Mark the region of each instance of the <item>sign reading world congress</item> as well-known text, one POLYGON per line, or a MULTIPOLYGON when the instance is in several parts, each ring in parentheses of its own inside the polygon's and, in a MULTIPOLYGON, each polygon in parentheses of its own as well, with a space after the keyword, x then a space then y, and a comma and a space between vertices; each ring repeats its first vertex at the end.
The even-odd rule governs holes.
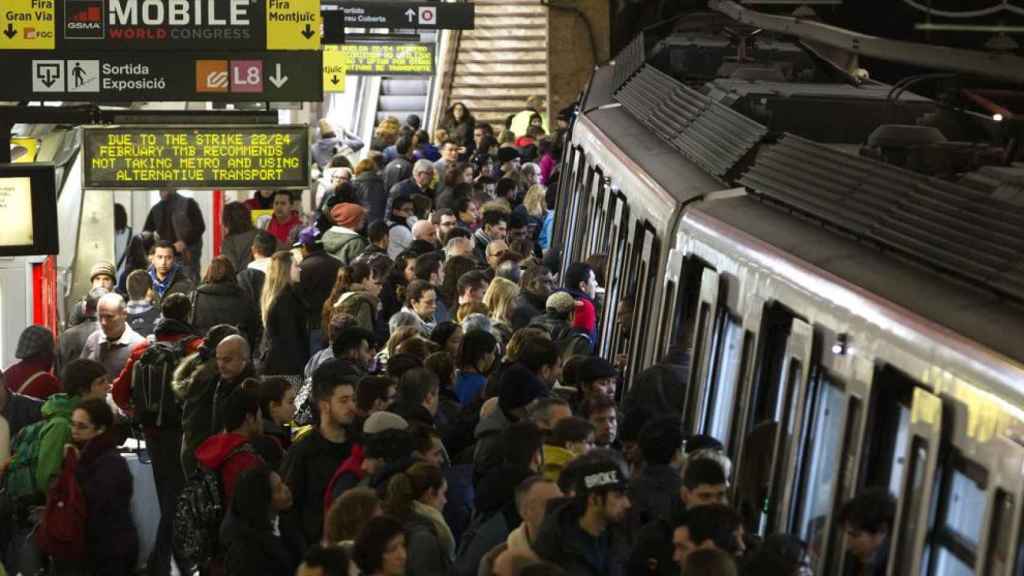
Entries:
POLYGON ((304 188, 309 186, 309 134, 307 126, 228 126, 174 127, 126 126, 106 128, 88 128, 84 130, 83 155, 84 187, 92 189, 141 189, 180 188, 204 189, 304 188))

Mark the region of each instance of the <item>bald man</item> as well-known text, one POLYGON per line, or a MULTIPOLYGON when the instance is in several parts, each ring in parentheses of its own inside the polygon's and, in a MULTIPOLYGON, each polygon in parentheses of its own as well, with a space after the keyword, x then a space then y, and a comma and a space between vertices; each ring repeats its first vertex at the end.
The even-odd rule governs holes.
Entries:
POLYGON ((561 498, 563 495, 557 484, 535 475, 523 481, 515 492, 517 510, 523 521, 521 525, 510 533, 507 542, 509 550, 519 552, 539 560, 533 551, 531 546, 544 520, 548 503, 555 498, 561 498))
POLYGON ((462 256, 470 258, 475 258, 473 241, 470 238, 460 237, 449 240, 445 247, 446 257, 451 258, 457 256, 462 256))
POLYGON ((421 240, 436 246, 436 227, 429 219, 418 220, 413 226, 412 230, 413 240, 421 240))
POLYGON ((145 339, 127 324, 127 306, 122 296, 116 293, 108 293, 99 300, 97 306, 98 327, 87 339, 80 357, 94 360, 102 364, 112 380, 118 376, 127 362, 134 347, 145 339))
POLYGON ((219 343, 216 349, 216 360, 218 373, 222 380, 232 381, 238 378, 248 366, 250 361, 250 347, 246 339, 239 335, 233 335, 225 338, 219 343))

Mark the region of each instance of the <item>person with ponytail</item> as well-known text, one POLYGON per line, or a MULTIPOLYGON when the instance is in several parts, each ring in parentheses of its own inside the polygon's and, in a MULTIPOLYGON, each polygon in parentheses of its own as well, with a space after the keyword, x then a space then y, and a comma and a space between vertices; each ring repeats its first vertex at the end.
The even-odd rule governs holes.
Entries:
POLYGON ((245 471, 238 480, 220 531, 220 545, 223 553, 226 576, 292 576, 299 563, 295 551, 284 542, 277 527, 279 515, 292 507, 292 496, 289 488, 278 474, 265 465, 245 471))
POLYGON ((324 304, 322 312, 324 325, 329 325, 331 316, 337 312, 347 313, 355 319, 358 326, 375 334, 379 333, 378 322, 380 303, 379 297, 385 279, 381 276, 365 261, 358 261, 339 269, 333 290, 324 304))
POLYGON ((300 270, 290 251, 279 251, 272 256, 262 293, 260 305, 262 319, 265 329, 258 357, 264 374, 270 375, 301 376, 310 356, 307 305, 301 296, 298 286, 300 270))
POLYGON ((413 465, 404 472, 396 475, 389 482, 383 508, 386 513, 402 522, 406 530, 408 559, 405 572, 407 576, 443 576, 447 574, 455 556, 455 541, 451 531, 444 519, 442 512, 447 501, 447 483, 440 468, 430 463, 422 462, 413 465))

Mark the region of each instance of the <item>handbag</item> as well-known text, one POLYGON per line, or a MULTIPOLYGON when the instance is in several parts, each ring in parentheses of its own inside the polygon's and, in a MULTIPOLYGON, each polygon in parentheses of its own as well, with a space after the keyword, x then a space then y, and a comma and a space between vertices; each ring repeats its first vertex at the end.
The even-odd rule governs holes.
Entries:
POLYGON ((66 452, 61 471, 57 479, 48 492, 46 506, 40 523, 35 532, 35 542, 42 552, 57 559, 64 560, 86 560, 87 552, 85 531, 87 512, 85 500, 75 475, 78 460, 75 452, 70 450, 66 452))

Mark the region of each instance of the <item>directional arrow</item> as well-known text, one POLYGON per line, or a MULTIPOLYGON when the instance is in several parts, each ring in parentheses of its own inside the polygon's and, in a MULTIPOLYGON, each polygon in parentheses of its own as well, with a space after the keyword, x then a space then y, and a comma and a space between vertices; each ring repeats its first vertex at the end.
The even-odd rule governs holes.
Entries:
POLYGON ((269 77, 269 80, 275 87, 280 88, 288 82, 288 76, 282 76, 282 68, 280 63, 277 63, 275 69, 275 75, 269 77))
POLYGON ((334 86, 338 85, 339 81, 339 79, 337 75, 336 74, 332 76, 331 81, 334 86))
POLYGON ((13 23, 9 22, 6 29, 6 30, 2 33, 10 39, 17 35, 17 30, 14 28, 13 23))
POLYGON ((307 39, 310 39, 315 33, 315 31, 314 31, 309 23, 307 23, 304 30, 300 33, 307 39))
POLYGON ((411 8, 404 13, 407 17, 410 23, 414 23, 415 19, 417 15, 417 12, 411 8))

